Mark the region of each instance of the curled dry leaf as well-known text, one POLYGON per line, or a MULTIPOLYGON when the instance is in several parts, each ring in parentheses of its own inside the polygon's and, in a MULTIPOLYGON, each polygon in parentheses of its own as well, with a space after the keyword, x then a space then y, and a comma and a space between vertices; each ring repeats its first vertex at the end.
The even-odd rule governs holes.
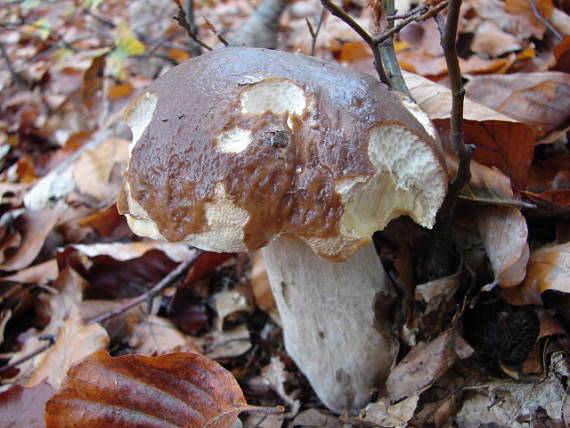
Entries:
POLYGON ((419 394, 415 394, 397 403, 390 405, 389 401, 385 398, 373 403, 368 404, 362 411, 359 418, 354 418, 354 421, 364 422, 367 425, 378 426, 388 428, 404 428, 408 426, 408 422, 413 416, 419 400, 419 394))
POLYGON ((505 298, 509 303, 518 305, 531 304, 542 305, 541 294, 548 290, 553 290, 565 293, 570 293, 570 242, 558 245, 544 247, 534 251, 531 255, 527 270, 527 275, 523 283, 518 287, 511 289, 505 291, 505 298))
POLYGON ((529 254, 529 248, 527 243, 528 233, 526 221, 518 208, 489 207, 481 207, 478 212, 479 231, 497 281, 501 287, 512 287, 520 284, 524 280, 529 254))
POLYGON ((56 224, 59 214, 57 211, 47 209, 36 212, 23 212, 14 222, 15 233, 20 236, 16 249, 8 249, 4 251, 4 260, 0 265, 0 270, 18 270, 27 267, 32 263, 39 253, 43 245, 46 238, 56 224))
POLYGON ((183 334, 170 320, 153 315, 150 315, 135 326, 132 335, 129 340, 129 346, 135 350, 139 354, 153 356, 176 352, 188 352, 201 353, 202 349, 197 338, 183 334))
MULTIPOLYGON (((464 139, 466 144, 475 144, 474 160, 488 166, 495 166, 510 177, 517 186, 523 186, 526 181, 534 150, 534 132, 528 125, 501 114, 482 105, 465 98, 464 113, 464 139)), ((404 73, 407 85, 420 106, 430 117, 439 130, 447 151, 452 152, 447 141, 450 130, 450 119, 451 91, 446 88, 420 76, 409 73, 404 73)))
POLYGON ((514 119, 527 124, 535 130, 537 136, 543 142, 549 142, 567 127, 567 122, 570 117, 570 75, 560 72, 536 72, 532 73, 516 73, 505 75, 475 76, 465 86, 469 98, 514 119))
POLYGON ((428 388, 459 359, 465 359, 472 354, 473 350, 458 333, 454 327, 443 332, 435 339, 429 343, 420 342, 411 350, 401 362, 396 365, 389 375, 386 384, 389 400, 393 402, 418 394, 428 388))
POLYGON ((237 382, 230 373, 214 361, 197 354, 177 353, 154 357, 145 357, 134 355, 111 357, 105 352, 96 352, 71 369, 61 389, 46 405, 46 420, 48 428, 60 428, 81 426, 85 428, 124 427, 186 427, 231 428, 241 412, 256 410, 255 406, 248 405, 237 382))
POLYGON ((505 11, 510 14, 515 15, 520 21, 521 25, 531 29, 534 36, 538 38, 542 38, 546 29, 545 25, 537 16, 529 2, 530 1, 534 2, 535 5, 538 12, 543 19, 550 19, 554 8, 552 0, 505 0, 505 11))

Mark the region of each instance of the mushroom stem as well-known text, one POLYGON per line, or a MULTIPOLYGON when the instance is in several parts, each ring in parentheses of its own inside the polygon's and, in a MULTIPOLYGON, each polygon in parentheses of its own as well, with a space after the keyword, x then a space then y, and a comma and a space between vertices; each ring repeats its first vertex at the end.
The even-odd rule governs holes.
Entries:
POLYGON ((368 403, 372 392, 382 384, 394 360, 397 350, 397 342, 391 337, 385 309, 391 294, 387 276, 372 244, 367 245, 345 262, 333 262, 320 258, 301 240, 290 235, 282 235, 262 250, 269 279, 282 322, 286 350, 309 380, 317 395, 328 408, 337 412, 357 410, 368 403))

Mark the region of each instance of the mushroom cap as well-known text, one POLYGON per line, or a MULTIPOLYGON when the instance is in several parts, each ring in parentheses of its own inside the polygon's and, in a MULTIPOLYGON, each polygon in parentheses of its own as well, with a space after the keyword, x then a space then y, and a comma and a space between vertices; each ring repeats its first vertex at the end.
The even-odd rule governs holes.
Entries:
POLYGON ((227 252, 258 250, 279 234, 293 234, 305 242, 320 256, 333 260, 344 260, 370 241, 374 231, 383 229, 390 220, 401 215, 409 215, 422 226, 431 227, 447 190, 447 177, 436 134, 427 116, 414 104, 372 77, 346 67, 303 55, 255 48, 221 48, 182 63, 159 78, 127 108, 123 117, 132 129, 131 157, 117 205, 135 233, 157 239, 186 242, 206 250, 227 252))

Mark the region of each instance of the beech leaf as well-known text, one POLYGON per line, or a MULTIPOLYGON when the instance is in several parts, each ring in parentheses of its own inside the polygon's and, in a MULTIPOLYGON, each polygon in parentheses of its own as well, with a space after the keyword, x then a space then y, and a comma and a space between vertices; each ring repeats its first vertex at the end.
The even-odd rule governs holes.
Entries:
POLYGON ((520 287, 516 287, 505 291, 505 297, 509 303, 521 305, 528 304, 542 304, 541 294, 548 290, 553 290, 566 293, 570 293, 570 242, 558 245, 543 247, 534 251, 531 255, 527 270, 527 275, 520 287))
MULTIPOLYGON (((93 354, 70 370, 61 389, 46 405, 46 420, 48 428, 80 427, 85 428, 124 427, 186 427, 231 428, 242 411, 268 410, 248 405, 236 380, 231 374, 216 362, 200 355, 189 353, 176 353, 153 357, 130 355, 111 357, 105 350, 93 354)), ((282 409, 271 409, 274 414, 282 409)))

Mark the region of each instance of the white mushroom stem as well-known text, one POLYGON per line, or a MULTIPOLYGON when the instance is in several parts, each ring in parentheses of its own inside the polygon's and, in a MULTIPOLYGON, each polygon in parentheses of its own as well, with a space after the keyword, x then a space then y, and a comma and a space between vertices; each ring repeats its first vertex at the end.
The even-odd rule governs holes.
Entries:
POLYGON ((320 258, 302 241, 289 235, 283 235, 270 243, 263 251, 269 279, 283 325, 285 346, 288 353, 308 379, 318 396, 328 408, 336 412, 357 410, 368 403, 372 392, 382 384, 393 362, 397 349, 396 343, 390 335, 389 328, 380 318, 387 318, 387 313, 378 313, 378 309, 389 300, 390 288, 386 274, 372 244, 361 249, 346 262, 333 262, 320 258))

